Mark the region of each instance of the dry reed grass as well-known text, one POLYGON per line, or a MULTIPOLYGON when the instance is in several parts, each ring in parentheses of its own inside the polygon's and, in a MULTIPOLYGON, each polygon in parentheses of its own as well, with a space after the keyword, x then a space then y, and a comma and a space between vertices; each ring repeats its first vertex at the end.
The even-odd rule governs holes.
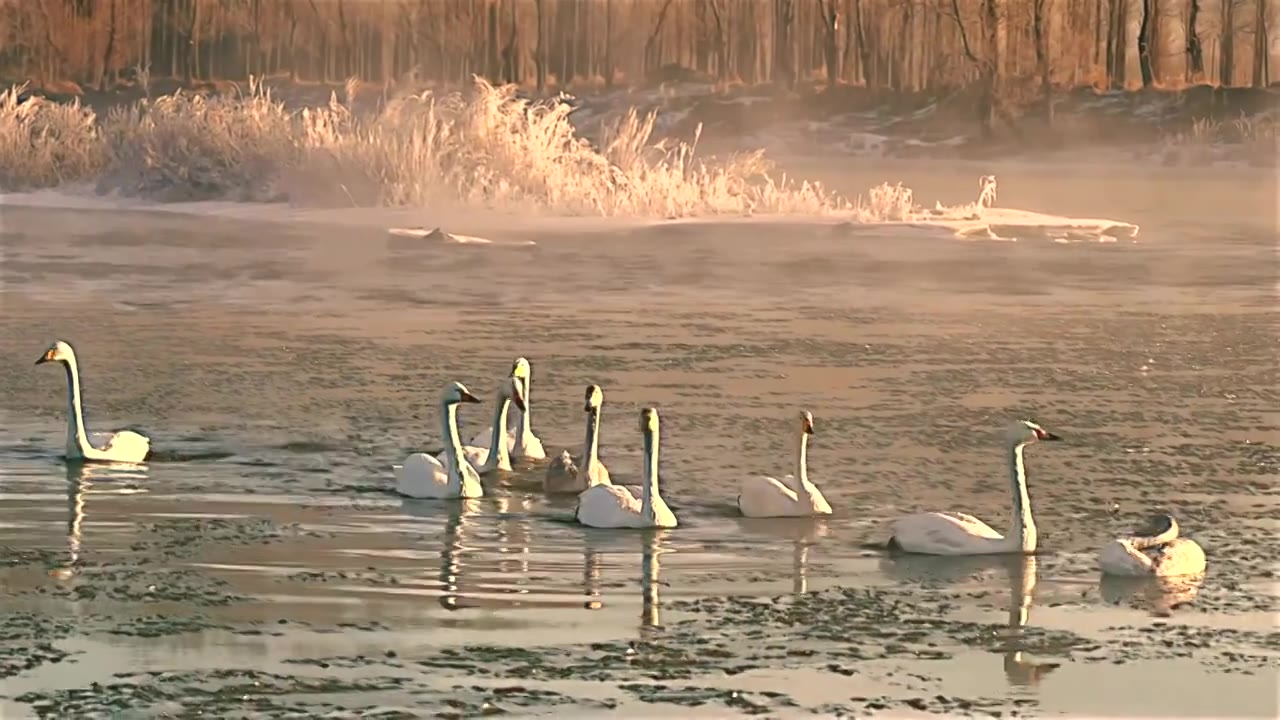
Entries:
POLYGON ((244 92, 210 96, 176 93, 138 102, 102 118, 76 103, 62 105, 34 98, 18 103, 19 87, 0 94, 0 188, 12 191, 96 180, 98 189, 162 200, 233 199, 247 201, 288 199, 303 204, 422 206, 445 203, 484 207, 526 207, 566 214, 672 217, 724 214, 850 214, 861 220, 904 219, 913 209, 910 189, 884 185, 852 203, 817 184, 777 177, 761 151, 705 160, 697 155, 697 143, 653 141, 655 115, 630 112, 606 126, 596 146, 577 135, 569 117, 572 107, 562 99, 535 101, 518 97, 514 86, 495 87, 479 78, 468 92, 437 95, 430 92, 389 98, 378 113, 360 117, 334 95, 327 106, 291 112, 257 81, 244 92))

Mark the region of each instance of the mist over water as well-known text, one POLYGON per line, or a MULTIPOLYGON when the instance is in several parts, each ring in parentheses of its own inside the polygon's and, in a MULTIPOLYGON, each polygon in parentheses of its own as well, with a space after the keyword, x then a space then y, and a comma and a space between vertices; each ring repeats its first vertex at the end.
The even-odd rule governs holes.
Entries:
POLYGON ((901 179, 922 198, 970 203, 982 171, 1001 176, 1001 205, 1140 224, 1138 242, 973 241, 911 234, 891 227, 850 235, 803 218, 767 223, 512 222, 506 215, 297 211, 290 220, 4 207, 0 384, 6 421, 0 435, 0 716, 107 716, 121 710, 275 717, 400 710, 406 717, 501 708, 513 713, 794 715, 876 711, 1275 715, 1276 495, 1280 422, 1275 333, 1275 227, 1264 182, 1099 170, 901 164, 851 169, 829 165, 804 168, 839 189, 901 179), (595 531, 572 524, 573 502, 538 493, 544 466, 519 466, 474 502, 405 501, 389 492, 391 463, 440 445, 436 400, 443 383, 459 379, 487 402, 462 412, 464 439, 487 426, 493 390, 517 354, 532 360, 532 424, 551 454, 581 445, 583 385, 605 388, 602 454, 618 482, 639 482, 638 410, 651 404, 662 411, 662 485, 681 527, 656 534, 595 531), (890 519, 918 509, 969 511, 1002 531, 1009 522, 1008 480, 996 433, 1013 417, 1032 417, 1067 440, 1028 449, 1029 485, 1044 554, 1034 559, 891 560, 864 545, 885 540, 890 519), (1160 585, 1098 581, 1095 548, 1156 509, 1171 512, 1210 557, 1204 582, 1160 585), (30 362, 54 337, 70 340, 81 355, 90 429, 143 428, 158 453, 144 468, 67 470, 63 464, 64 376, 30 362), (815 414, 809 472, 836 510, 825 522, 740 519, 732 503, 743 476, 791 472, 793 414, 803 408, 815 414), (526 247, 449 245, 386 234, 409 223, 538 244, 526 247))

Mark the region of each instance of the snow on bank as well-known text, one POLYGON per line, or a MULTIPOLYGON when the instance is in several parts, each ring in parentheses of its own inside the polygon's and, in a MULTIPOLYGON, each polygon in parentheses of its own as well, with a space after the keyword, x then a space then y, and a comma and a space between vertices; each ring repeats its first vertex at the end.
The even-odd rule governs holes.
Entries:
POLYGON ((423 239, 428 242, 489 246, 530 246, 536 244, 526 236, 602 232, 680 224, 781 224, 825 227, 842 236, 906 233, 970 240, 1049 240, 1060 243, 1083 242, 1115 242, 1126 237, 1137 243, 1138 225, 1104 218, 1075 218, 1024 210, 988 206, 994 199, 994 177, 990 177, 990 197, 980 196, 977 202, 962 206, 925 209, 912 205, 910 189, 884 185, 888 200, 871 193, 874 207, 825 215, 717 215, 669 219, 631 217, 559 216, 498 210, 431 211, 405 208, 308 208, 279 203, 249 203, 214 201, 163 203, 53 190, 0 194, 0 206, 74 210, 148 212, 271 223, 316 224, 353 229, 380 229, 390 235, 423 239), (522 238, 489 239, 503 234, 522 238), (461 232, 443 231, 446 225, 461 232), (431 224, 421 222, 429 214, 431 224))
POLYGON ((1140 228, 1134 224, 1099 218, 1073 218, 1023 210, 1000 208, 987 208, 980 213, 965 217, 924 216, 902 221, 881 223, 840 223, 837 227, 848 234, 883 231, 888 228, 902 228, 941 234, 964 239, 984 239, 1010 241, 1038 239, 1048 239, 1059 243, 1082 242, 1117 242, 1119 238, 1131 238, 1134 243, 1140 228))

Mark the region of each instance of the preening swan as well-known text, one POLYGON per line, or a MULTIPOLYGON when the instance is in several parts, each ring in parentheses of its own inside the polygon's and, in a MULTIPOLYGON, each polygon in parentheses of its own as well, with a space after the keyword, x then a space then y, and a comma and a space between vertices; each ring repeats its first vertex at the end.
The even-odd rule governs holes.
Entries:
POLYGON ((636 498, 633 491, 624 486, 610 485, 594 485, 580 494, 575 516, 581 524, 598 528, 675 528, 679 523, 659 493, 658 481, 660 432, 658 411, 654 408, 646 408, 641 412, 640 425, 644 440, 643 484, 640 498, 636 498))
POLYGON ((484 494, 477 471, 468 463, 462 460, 463 454, 458 434, 457 415, 459 403, 480 403, 460 382, 451 382, 443 389, 439 405, 441 425, 444 438, 446 460, 443 464, 435 458, 425 453, 412 453, 406 457, 402 466, 394 466, 397 493, 414 498, 469 498, 480 497, 484 494))
POLYGON ((1163 514, 1152 517, 1145 528, 1140 529, 1130 536, 1115 539, 1104 544, 1099 552, 1098 561, 1103 574, 1127 577, 1139 577, 1154 576, 1162 577, 1200 575, 1206 571, 1206 559, 1203 550, 1195 540, 1179 537, 1180 527, 1172 516, 1163 514))
MULTIPOLYGON (((524 407, 522 384, 515 377, 509 377, 500 382, 496 396, 494 416, 490 428, 490 437, 485 444, 474 443, 462 447, 462 457, 482 475, 497 471, 511 472, 509 438, 510 434, 506 423, 510 405, 514 403, 518 409, 524 407), (492 448, 497 448, 497 452, 493 452, 492 448)), ((444 461, 448 449, 436 456, 439 460, 444 461)))
POLYGON ((961 513, 943 512, 917 513, 894 521, 888 548, 912 553, 936 555, 971 555, 1009 553, 1033 553, 1037 545, 1037 533, 1030 506, 1022 448, 1036 441, 1057 441, 1061 438, 1028 419, 1012 423, 1005 436, 1009 460, 1012 496, 1012 528, 1007 538, 973 516, 961 513))
MULTIPOLYGON (((544 459, 546 455, 541 440, 531 431, 531 419, 530 388, 531 370, 529 362, 525 357, 519 357, 514 362, 509 377, 516 378, 521 382, 524 407, 509 415, 508 427, 512 435, 508 440, 508 448, 512 459, 544 459)), ((492 433, 492 427, 472 438, 471 442, 472 446, 484 446, 492 433)))
POLYGON ((830 515, 832 509, 819 489, 807 479, 807 447, 810 435, 814 432, 813 417, 808 411, 801 411, 798 438, 797 465, 795 475, 787 475, 781 480, 766 476, 749 477, 741 482, 737 505, 743 515, 749 517, 768 517, 830 515))
POLYGON ((60 362, 66 370, 68 386, 68 419, 66 443, 66 461, 71 462, 122 462, 135 463, 144 461, 150 450, 150 439, 136 432, 125 429, 114 433, 87 433, 83 415, 81 386, 76 355, 71 345, 62 341, 56 341, 35 361, 35 365, 51 362, 60 362))
POLYGON ((579 459, 584 463, 579 467, 569 451, 565 450, 549 464, 544 481, 544 491, 548 493, 578 493, 592 486, 602 484, 611 484, 609 472, 598 456, 599 430, 603 398, 603 393, 599 385, 588 385, 585 392, 586 435, 582 454, 579 459))

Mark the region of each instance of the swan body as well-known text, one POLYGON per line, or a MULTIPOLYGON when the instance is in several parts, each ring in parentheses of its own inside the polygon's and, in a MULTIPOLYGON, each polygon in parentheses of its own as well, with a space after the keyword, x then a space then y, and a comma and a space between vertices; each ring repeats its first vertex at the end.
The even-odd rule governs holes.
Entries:
POLYGON ((478 472, 470 463, 464 461, 457 428, 457 411, 460 403, 480 403, 461 383, 454 382, 447 385, 442 394, 439 406, 442 429, 446 445, 444 463, 425 453, 413 453, 407 456, 401 466, 393 466, 397 493, 408 497, 430 499, 475 498, 484 496, 478 472))
MULTIPOLYGON (((493 421, 490 426, 490 436, 486 444, 481 445, 475 442, 461 447, 463 457, 481 476, 496 471, 512 471, 507 420, 510 405, 515 404, 517 408, 524 408, 522 384, 516 378, 506 378, 499 386, 496 399, 493 421)), ((437 456, 439 461, 444 461, 448 448, 437 456)))
POLYGON ((145 460, 150 450, 150 438, 131 430, 91 433, 87 432, 84 421, 82 395, 78 364, 74 350, 70 344, 59 340, 54 343, 35 361, 35 365, 58 361, 66 369, 68 385, 68 419, 66 443, 66 461, 71 462, 111 462, 138 463, 145 460))
POLYGON ((955 512, 923 512, 900 518, 893 523, 888 549, 920 554, 959 556, 1010 553, 1034 554, 1037 544, 1037 530, 1032 516, 1022 449, 1028 444, 1039 441, 1056 441, 1062 439, 1029 420, 1014 422, 1006 433, 1012 493, 1012 529, 1007 537, 972 515, 955 512))
POLYGON ((1126 577, 1166 577, 1200 575, 1206 571, 1206 559, 1203 550, 1194 539, 1179 537, 1180 529, 1175 519, 1167 514, 1153 517, 1149 527, 1129 537, 1118 538, 1104 544, 1097 555, 1102 574, 1126 577))
MULTIPOLYGON (((530 416, 530 386, 531 370, 529 362, 525 357, 519 357, 514 362, 509 377, 518 379, 522 386, 523 408, 517 408, 516 412, 509 414, 508 427, 511 434, 507 439, 508 448, 511 458, 537 460, 546 458, 546 453, 541 440, 531 431, 530 416)), ((492 426, 472 438, 470 446, 483 448, 492 434, 492 426)))
POLYGON ((609 484, 593 485, 579 495, 575 516, 579 523, 591 527, 611 529, 620 528, 677 528, 678 521, 659 493, 658 483, 659 451, 659 420, 656 408, 647 408, 642 411, 640 423, 644 438, 644 483, 638 495, 629 487, 609 484))
POLYGON ((565 450, 549 464, 544 480, 544 491, 548 493, 579 493, 594 485, 611 485, 610 473, 598 456, 599 434, 603 396, 602 388, 593 384, 586 387, 584 411, 587 417, 585 442, 581 458, 583 464, 580 468, 569 451, 565 450))
POLYGON ((812 415, 805 411, 800 413, 800 426, 796 473, 780 480, 769 476, 761 476, 745 479, 741 484, 737 502, 740 512, 746 517, 788 517, 822 515, 829 515, 833 511, 819 488, 807 479, 807 447, 809 438, 814 432, 812 415))

